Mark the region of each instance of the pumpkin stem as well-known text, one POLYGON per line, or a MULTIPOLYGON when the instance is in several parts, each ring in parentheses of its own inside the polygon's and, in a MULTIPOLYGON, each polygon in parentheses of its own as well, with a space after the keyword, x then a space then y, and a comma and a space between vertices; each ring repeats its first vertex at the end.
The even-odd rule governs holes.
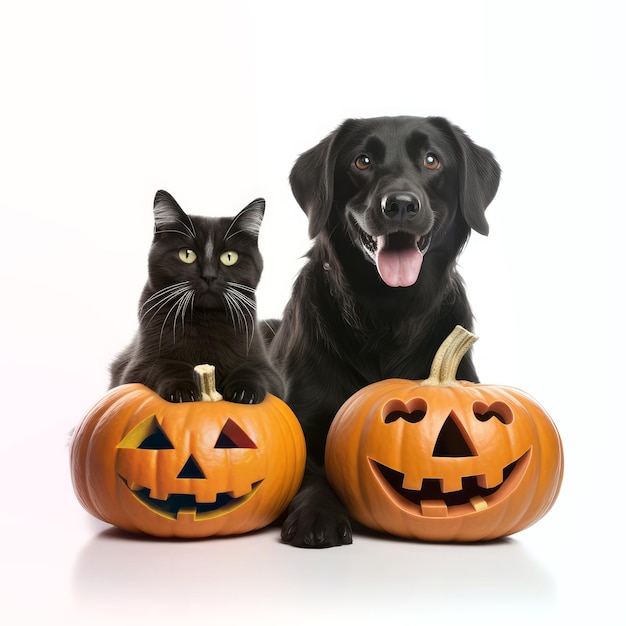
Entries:
POLYGON ((450 335, 443 342, 437 352, 433 360, 429 377, 421 383, 421 386, 454 386, 456 383, 456 376, 458 368, 463 357, 478 338, 478 337, 458 324, 450 335))
POLYGON ((207 364, 202 364, 194 367, 194 375, 200 388, 202 401, 211 401, 215 402, 223 400, 223 396, 216 390, 215 366, 207 364))

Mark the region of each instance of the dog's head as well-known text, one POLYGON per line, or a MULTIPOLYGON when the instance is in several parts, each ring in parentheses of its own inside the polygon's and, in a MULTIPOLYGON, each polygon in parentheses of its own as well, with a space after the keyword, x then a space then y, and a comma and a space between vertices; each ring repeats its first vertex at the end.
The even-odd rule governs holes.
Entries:
POLYGON ((382 279, 389 287, 410 286, 417 281, 425 254, 455 242, 451 255, 455 257, 472 228, 485 236, 489 229, 484 213, 497 191, 501 170, 490 152, 472 142, 462 130, 442 118, 387 117, 381 118, 347 120, 316 146, 301 155, 292 169, 290 180, 294 196, 309 218, 309 234, 313 238, 322 232, 341 225, 349 235, 354 245, 362 250, 366 258, 375 264, 382 279))

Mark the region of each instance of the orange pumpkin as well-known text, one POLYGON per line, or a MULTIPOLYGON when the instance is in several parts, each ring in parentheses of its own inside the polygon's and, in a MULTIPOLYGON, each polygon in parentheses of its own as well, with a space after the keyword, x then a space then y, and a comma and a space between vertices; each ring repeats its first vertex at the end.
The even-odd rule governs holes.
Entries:
POLYGON ((394 379, 377 382, 362 389, 344 403, 329 429, 326 451, 326 468, 329 481, 354 518, 368 527, 404 537, 433 541, 474 541, 498 538, 520 531, 539 520, 553 505, 560 489, 563 472, 563 453, 561 440, 555 425, 545 411, 527 394, 514 388, 455 380, 458 364, 477 337, 458 326, 435 355, 430 376, 425 382, 394 379))
POLYGON ((269 394, 261 404, 245 405, 224 401, 214 388, 214 370, 209 366, 198 366, 205 402, 169 403, 142 384, 126 384, 112 389, 88 412, 72 438, 70 451, 73 486, 81 505, 95 517, 126 530, 154 535, 192 538, 244 533, 268 525, 281 514, 297 491, 303 476, 306 452, 304 438, 299 422, 286 404, 269 394))

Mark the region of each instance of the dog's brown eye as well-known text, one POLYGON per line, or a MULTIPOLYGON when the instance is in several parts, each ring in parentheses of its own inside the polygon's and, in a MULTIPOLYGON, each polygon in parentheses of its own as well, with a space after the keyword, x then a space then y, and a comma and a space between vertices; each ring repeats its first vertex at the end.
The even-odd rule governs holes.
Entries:
POLYGON ((438 169, 440 162, 437 156, 433 153, 429 153, 424 157, 423 164, 427 169, 434 170, 438 169))
POLYGON ((371 161, 369 157, 367 155, 363 154, 363 155, 358 156, 355 161, 355 166, 360 170, 367 170, 371 165, 371 161))

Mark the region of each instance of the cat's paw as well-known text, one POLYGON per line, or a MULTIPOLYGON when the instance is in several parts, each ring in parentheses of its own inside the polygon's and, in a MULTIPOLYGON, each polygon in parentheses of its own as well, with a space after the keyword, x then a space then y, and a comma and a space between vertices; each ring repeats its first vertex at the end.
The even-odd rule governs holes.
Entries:
POLYGON ((265 399, 266 393, 265 389, 259 386, 245 385, 239 385, 235 383, 230 383, 223 388, 222 393, 225 400, 232 402, 244 404, 256 404, 260 403, 265 399))
POLYGON ((168 401, 173 403, 192 402, 201 400, 201 395, 196 385, 194 384, 185 384, 178 382, 174 383, 160 383, 155 391, 163 398, 168 401))

